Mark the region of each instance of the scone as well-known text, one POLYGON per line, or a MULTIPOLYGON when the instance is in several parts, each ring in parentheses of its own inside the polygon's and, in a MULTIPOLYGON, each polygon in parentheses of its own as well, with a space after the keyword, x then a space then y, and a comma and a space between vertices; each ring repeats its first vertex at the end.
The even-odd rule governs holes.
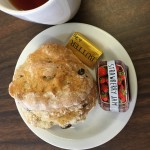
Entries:
POLYGON ((61 45, 53 43, 49 43, 42 46, 37 50, 33 53, 29 55, 24 64, 19 67, 15 72, 13 77, 13 81, 9 84, 9 92, 12 97, 19 103, 22 109, 24 116, 28 123, 34 126, 42 128, 49 128, 54 125, 58 125, 64 128, 85 119, 88 113, 96 104, 96 85, 94 80, 90 73, 84 64, 73 54, 71 50, 61 45))

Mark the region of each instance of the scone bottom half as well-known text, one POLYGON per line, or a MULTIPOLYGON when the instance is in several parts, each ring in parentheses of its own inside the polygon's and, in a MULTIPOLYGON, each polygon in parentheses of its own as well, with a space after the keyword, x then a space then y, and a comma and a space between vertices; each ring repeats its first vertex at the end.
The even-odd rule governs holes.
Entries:
POLYGON ((50 128, 55 125, 58 125, 63 128, 66 128, 80 121, 85 120, 88 113, 96 104, 97 95, 96 88, 96 84, 92 76, 85 65, 73 54, 71 50, 61 45, 54 43, 49 43, 44 45, 43 45, 33 53, 29 55, 23 64, 15 70, 14 74, 13 79, 9 86, 9 93, 15 100, 19 105, 21 111, 27 122, 32 125, 36 127, 45 128, 50 128))

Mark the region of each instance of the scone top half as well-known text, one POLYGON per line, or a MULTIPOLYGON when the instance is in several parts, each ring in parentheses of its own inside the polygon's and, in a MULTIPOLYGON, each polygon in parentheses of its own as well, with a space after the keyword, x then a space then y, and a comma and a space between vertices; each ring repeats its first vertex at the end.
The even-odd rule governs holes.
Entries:
POLYGON ((18 68, 16 70, 14 74, 13 79, 9 86, 9 91, 10 95, 26 109, 32 111, 46 111, 50 113, 56 112, 56 110, 63 111, 69 109, 73 111, 76 109, 82 109, 85 105, 85 104, 89 105, 86 110, 89 110, 95 106, 96 98, 96 87, 93 78, 84 64, 73 54, 71 50, 61 45, 50 43, 42 46, 37 50, 28 56, 25 62, 18 68))

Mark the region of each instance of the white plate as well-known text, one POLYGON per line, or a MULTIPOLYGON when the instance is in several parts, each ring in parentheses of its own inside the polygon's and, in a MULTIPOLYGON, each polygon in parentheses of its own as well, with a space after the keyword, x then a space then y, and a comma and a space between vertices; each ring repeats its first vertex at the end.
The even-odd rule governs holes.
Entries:
MULTIPOLYGON (((23 117, 19 109, 19 106, 16 104, 21 116, 29 128, 39 137, 45 141, 55 146, 67 149, 86 149, 98 146, 108 141, 118 134, 124 127, 127 123, 131 116, 135 106, 137 95, 137 80, 135 70, 132 62, 129 56, 126 51, 120 43, 114 38, 110 35, 104 31, 96 27, 90 25, 78 23, 68 23, 51 27, 45 30, 32 39, 25 48, 20 56, 16 66, 16 68, 23 63, 27 56, 38 48, 42 44, 49 41, 53 41, 58 43, 65 44, 73 33, 77 31, 83 34, 97 46, 103 50, 104 54, 102 59, 105 60, 119 59, 123 61, 129 68, 130 89, 131 91, 131 100, 130 107, 128 111, 124 113, 115 113, 109 112, 102 110, 98 104, 89 114, 85 122, 79 124, 76 128, 62 129, 58 127, 54 127, 48 130, 33 127, 26 122, 23 117)), ((95 76, 94 70, 92 70, 93 75, 95 76)))

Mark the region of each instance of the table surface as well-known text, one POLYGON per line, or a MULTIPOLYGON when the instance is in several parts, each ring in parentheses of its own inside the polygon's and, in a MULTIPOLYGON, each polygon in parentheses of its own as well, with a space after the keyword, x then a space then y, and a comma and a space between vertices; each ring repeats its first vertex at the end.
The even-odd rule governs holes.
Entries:
MULTIPOLYGON (((81 6, 75 17, 68 22, 78 22, 90 24, 100 28, 106 31, 116 38, 125 48, 132 60, 137 74, 138 84, 138 92, 137 101, 134 112, 125 128, 115 137, 107 143, 92 149, 95 150, 127 150, 148 150, 150 146, 150 73, 149 69, 150 63, 150 1, 148 0, 82 0, 81 6)), ((18 113, 14 100, 8 95, 8 86, 12 79, 16 63, 19 56, 26 45, 32 38, 40 32, 51 26, 27 22, 4 13, 0 11, 0 82, 0 150, 34 150, 32 149, 41 150, 41 149, 48 150, 59 150, 60 148, 48 144, 37 137, 25 124, 18 113)))

